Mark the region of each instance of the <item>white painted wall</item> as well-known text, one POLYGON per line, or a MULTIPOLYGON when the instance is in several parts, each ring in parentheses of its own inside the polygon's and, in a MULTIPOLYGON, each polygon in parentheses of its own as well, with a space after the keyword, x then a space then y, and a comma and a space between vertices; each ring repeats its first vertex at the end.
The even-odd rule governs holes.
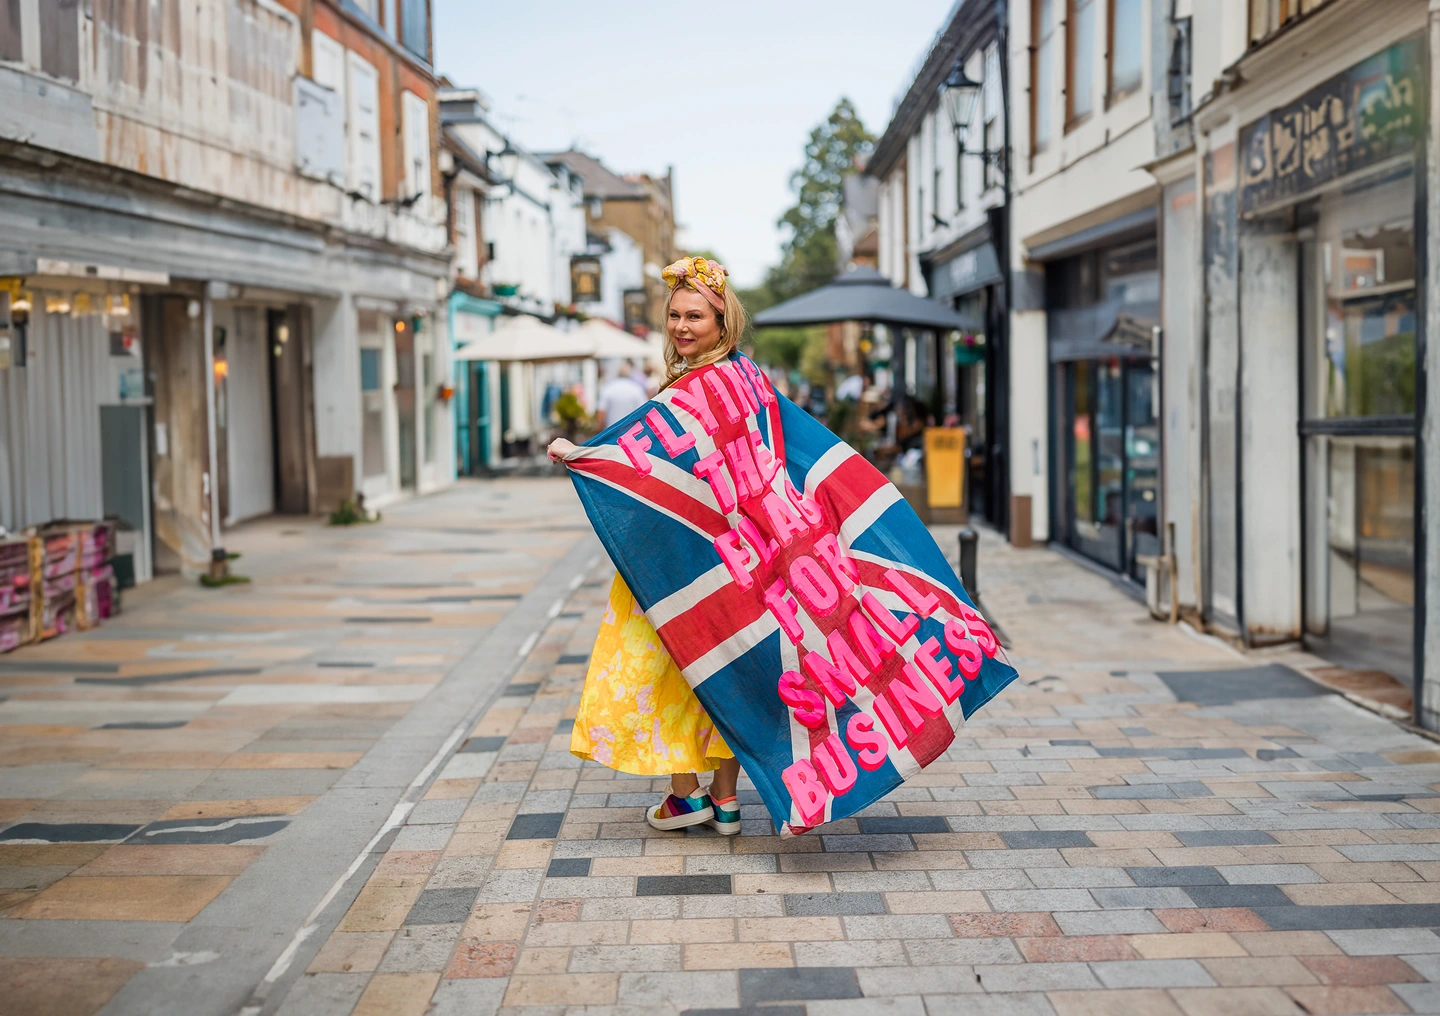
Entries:
POLYGON ((1048 346, 1045 314, 1039 310, 1012 314, 1010 324, 1010 489, 1012 495, 1028 495, 1031 499, 1032 539, 1040 543, 1048 539, 1050 530, 1048 488, 1049 469, 1047 432, 1048 422, 1047 390, 1048 346))
POLYGON ((587 314, 603 317, 617 324, 624 324, 623 293, 627 290, 642 288, 644 284, 644 264, 643 249, 627 234, 618 228, 610 227, 605 235, 611 251, 601 256, 601 300, 581 307, 587 314))

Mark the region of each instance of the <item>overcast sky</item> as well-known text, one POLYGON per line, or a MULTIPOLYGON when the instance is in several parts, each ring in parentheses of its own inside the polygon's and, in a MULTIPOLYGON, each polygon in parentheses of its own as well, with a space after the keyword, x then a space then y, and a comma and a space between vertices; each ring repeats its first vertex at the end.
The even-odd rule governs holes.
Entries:
POLYGON ((787 178, 801 162, 804 141, 842 95, 853 99, 867 128, 878 137, 888 121, 892 102, 939 28, 954 0, 829 0, 823 3, 751 0, 675 4, 642 0, 491 2, 434 0, 436 68, 458 85, 479 87, 493 98, 495 124, 528 149, 547 150, 577 145, 619 172, 647 171, 661 176, 673 164, 681 242, 720 254, 740 286, 755 285, 779 255, 780 234, 773 223, 793 201, 787 178))

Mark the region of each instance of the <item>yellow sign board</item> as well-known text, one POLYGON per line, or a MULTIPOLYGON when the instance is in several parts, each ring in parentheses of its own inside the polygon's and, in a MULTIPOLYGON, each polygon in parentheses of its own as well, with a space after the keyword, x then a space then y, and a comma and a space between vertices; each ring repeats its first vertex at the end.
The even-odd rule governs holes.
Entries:
POLYGON ((965 449, 966 429, 959 427, 932 427, 925 430, 924 439, 928 505, 933 508, 959 508, 964 502, 965 449))

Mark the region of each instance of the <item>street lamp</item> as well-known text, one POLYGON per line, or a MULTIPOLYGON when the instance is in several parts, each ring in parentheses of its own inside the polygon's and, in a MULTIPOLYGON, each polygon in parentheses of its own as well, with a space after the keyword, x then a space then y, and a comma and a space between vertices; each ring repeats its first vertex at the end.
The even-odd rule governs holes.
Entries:
POLYGON ((939 90, 939 99, 950 121, 956 137, 961 143, 960 154, 976 156, 999 169, 1003 167, 1004 151, 987 149, 973 150, 964 145, 964 139, 969 129, 983 85, 969 78, 958 60, 951 73, 941 84, 939 90))
POLYGON ((940 86, 940 98, 957 136, 968 129, 973 116, 976 101, 979 97, 982 86, 967 76, 961 63, 957 62, 951 73, 940 86))

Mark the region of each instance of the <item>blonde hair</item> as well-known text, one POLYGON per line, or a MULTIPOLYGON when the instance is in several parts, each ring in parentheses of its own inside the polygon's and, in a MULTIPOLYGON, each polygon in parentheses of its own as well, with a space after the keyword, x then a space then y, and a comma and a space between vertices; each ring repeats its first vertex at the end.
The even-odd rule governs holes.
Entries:
MULTIPOLYGON (((692 370, 725 360, 737 350, 747 322, 746 311, 731 287, 727 285, 721 294, 725 305, 725 313, 715 312, 721 331, 720 341, 708 352, 697 357, 694 362, 688 362, 681 356, 670 335, 668 323, 672 299, 679 287, 671 290, 664 303, 663 312, 665 331, 663 354, 666 367, 666 388, 692 370)), ((707 300, 707 305, 714 309, 707 300)))

